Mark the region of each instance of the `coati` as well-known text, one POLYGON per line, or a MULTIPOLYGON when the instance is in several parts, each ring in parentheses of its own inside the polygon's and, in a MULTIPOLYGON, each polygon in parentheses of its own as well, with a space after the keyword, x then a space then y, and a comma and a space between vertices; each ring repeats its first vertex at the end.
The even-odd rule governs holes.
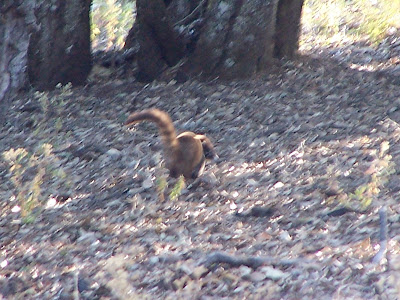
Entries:
POLYGON ((177 136, 172 120, 166 112, 156 109, 150 109, 142 111, 131 113, 125 123, 126 126, 143 121, 150 121, 157 124, 162 138, 164 149, 165 163, 171 177, 175 178, 182 175, 187 179, 195 179, 203 173, 205 164, 205 159, 214 159, 218 157, 210 140, 205 135, 201 135, 188 131, 182 133, 177 136))

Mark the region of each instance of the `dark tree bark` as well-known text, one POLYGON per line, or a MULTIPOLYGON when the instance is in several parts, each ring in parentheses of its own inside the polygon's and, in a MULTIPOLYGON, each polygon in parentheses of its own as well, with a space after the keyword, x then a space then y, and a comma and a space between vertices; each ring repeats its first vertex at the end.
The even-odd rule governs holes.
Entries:
POLYGON ((291 58, 294 56, 298 48, 298 43, 300 31, 301 12, 304 0, 279 0, 276 27, 275 41, 274 56, 278 58, 286 57, 291 58))
POLYGON ((65 84, 70 82, 74 85, 83 85, 91 69, 90 24, 89 18, 90 4, 91 0, 71 0, 67 1, 61 0, 37 0, 37 6, 36 11, 37 23, 40 24, 40 30, 32 34, 29 46, 29 52, 28 69, 30 82, 39 89, 51 89, 59 83, 65 84))
POLYGON ((16 93, 27 86, 28 82, 28 77, 26 69, 28 58, 28 50, 30 33, 37 29, 36 20, 34 14, 35 1, 29 0, 20 1, 10 0, 4 0, 0 5, 0 95, 0 114, 5 111, 7 104, 16 93))
POLYGON ((161 0, 136 0, 137 12, 137 17, 135 27, 132 33, 136 33, 139 45, 140 44, 137 62, 140 71, 137 78, 141 81, 152 81, 164 70, 166 66, 172 66, 178 62, 183 56, 184 52, 183 43, 179 38, 177 32, 173 30, 170 18, 167 13, 166 4, 161 0))
MULTIPOLYGON (((17 92, 31 86, 40 89, 50 89, 59 83, 65 84, 71 82, 75 85, 84 83, 91 69, 90 40, 90 29, 89 16, 90 0, 71 0, 67 1, 59 0, 48 1, 44 0, 1 0, 0 5, 0 105, 5 106, 17 92)), ((6 110, 0 108, 0 112, 6 110)))
POLYGON ((275 30, 276 1, 254 0, 236 0, 227 2, 223 1, 213 1, 207 11, 205 18, 207 20, 201 31, 200 37, 195 50, 189 58, 189 62, 187 70, 191 69, 206 76, 216 76, 227 79, 248 77, 260 70, 265 68, 272 58, 274 43, 273 38, 275 30))
POLYGON ((148 82, 154 79, 168 66, 172 66, 185 56, 184 63, 180 66, 180 70, 187 74, 200 74, 206 77, 217 77, 228 79, 248 77, 267 68, 275 58, 292 57, 296 52, 298 44, 301 11, 304 0, 234 0, 230 1, 216 0, 199 0, 193 1, 171 0, 137 0, 137 17, 134 29, 127 39, 127 45, 135 44, 131 41, 136 40, 139 49, 138 57, 139 77, 146 73, 148 82))

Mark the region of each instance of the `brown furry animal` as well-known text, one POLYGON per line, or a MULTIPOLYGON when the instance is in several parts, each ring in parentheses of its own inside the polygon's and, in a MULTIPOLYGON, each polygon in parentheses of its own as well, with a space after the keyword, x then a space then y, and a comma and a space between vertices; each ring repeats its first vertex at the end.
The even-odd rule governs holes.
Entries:
POLYGON ((129 125, 144 121, 150 121, 157 124, 162 138, 164 148, 165 162, 166 166, 169 170, 171 176, 176 178, 182 175, 187 179, 191 178, 193 179, 198 177, 203 173, 205 164, 205 159, 212 159, 217 158, 214 148, 210 140, 205 135, 201 135, 188 131, 182 133, 177 136, 172 120, 166 112, 156 109, 149 109, 143 111, 132 113, 128 118, 124 125, 129 125))

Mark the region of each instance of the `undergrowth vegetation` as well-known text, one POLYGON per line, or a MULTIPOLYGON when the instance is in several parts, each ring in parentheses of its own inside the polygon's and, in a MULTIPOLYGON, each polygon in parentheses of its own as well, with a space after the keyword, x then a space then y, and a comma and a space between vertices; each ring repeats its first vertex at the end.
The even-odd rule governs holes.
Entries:
POLYGON ((386 36, 394 32, 398 28, 400 28, 400 0, 327 0, 323 1, 317 0, 306 0, 304 4, 302 17, 303 33, 303 43, 314 41, 313 43, 325 45, 332 44, 339 44, 343 42, 351 41, 367 40, 373 44, 377 44, 386 36))
MULTIPOLYGON (((169 191, 167 195, 168 199, 170 200, 174 200, 178 198, 182 193, 183 189, 185 188, 185 184, 184 177, 181 175, 173 186, 169 191)), ((165 201, 166 200, 166 196, 165 196, 168 189, 168 182, 166 178, 167 177, 162 176, 158 178, 157 179, 157 183, 156 185, 158 196, 161 201, 165 201)))
POLYGON ((18 202, 14 208, 15 212, 20 211, 23 222, 28 224, 34 222, 37 216, 43 208, 46 202, 53 193, 57 194, 63 189, 67 190, 71 188, 68 181, 67 176, 62 167, 59 160, 53 152, 51 144, 43 143, 36 148, 32 153, 23 148, 12 149, 3 152, 3 157, 9 166, 11 181, 14 187, 14 199, 18 202), (43 189, 42 184, 47 181, 47 189, 43 189))
MULTIPOLYGON (((316 45, 340 44, 344 42, 349 42, 361 40, 366 40, 376 45, 386 36, 400 27, 400 0, 306 0, 303 7, 302 23, 303 27, 303 37, 301 44, 312 42, 316 45)), ((136 12, 136 2, 132 0, 93 0, 91 11, 91 36, 93 50, 113 50, 122 48, 126 37, 135 20, 136 12)))
POLYGON ((375 151, 373 160, 369 168, 364 173, 370 177, 369 181, 365 184, 358 187, 354 192, 349 194, 345 201, 341 201, 346 205, 358 209, 365 210, 371 205, 385 187, 389 180, 391 175, 395 174, 395 165, 392 160, 392 156, 388 154, 389 149, 390 147, 389 143, 386 141, 381 143, 379 152, 375 151))
POLYGON ((71 184, 59 158, 54 154, 53 149, 58 147, 62 137, 66 138, 70 132, 64 133, 61 132, 63 128, 62 116, 68 97, 72 95, 71 84, 63 86, 59 84, 56 88, 61 92, 55 96, 50 96, 48 92, 35 92, 32 101, 34 107, 40 108, 41 113, 31 114, 31 118, 27 122, 36 128, 32 131, 32 137, 40 141, 28 149, 24 147, 12 148, 1 153, 0 157, 8 164, 10 180, 13 186, 13 200, 16 200, 15 212, 20 212, 23 222, 28 224, 33 223, 38 215, 52 195, 56 196, 71 189, 71 184), (42 188, 45 182, 47 188, 42 188))
POLYGON ((136 4, 134 0, 93 0, 91 10, 91 30, 92 48, 96 50, 111 50, 120 49, 123 47, 125 39, 129 31, 133 24, 136 12, 136 4))

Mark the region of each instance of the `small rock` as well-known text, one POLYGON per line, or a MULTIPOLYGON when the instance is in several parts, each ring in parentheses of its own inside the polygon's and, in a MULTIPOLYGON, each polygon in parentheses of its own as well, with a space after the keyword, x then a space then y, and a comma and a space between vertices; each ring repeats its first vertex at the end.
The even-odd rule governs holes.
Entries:
POLYGON ((266 275, 260 272, 253 272, 250 276, 250 280, 254 282, 258 282, 263 281, 266 277, 266 275))
POLYGON ((178 268, 185 273, 190 276, 192 274, 192 270, 188 265, 184 264, 183 264, 178 268))
POLYGON ((191 275, 194 279, 198 279, 200 278, 209 271, 205 266, 198 266, 200 267, 196 267, 193 271, 192 275, 191 275))
POLYGON ((247 277, 251 274, 252 270, 250 267, 245 266, 241 266, 239 269, 239 271, 242 277, 246 278, 247 277))
POLYGON ((149 263, 155 265, 153 264, 157 264, 159 261, 159 257, 155 256, 153 256, 149 258, 149 263))
POLYGON ((259 183, 255 180, 251 178, 247 180, 247 184, 253 186, 259 185, 257 184, 259 183))
POLYGON ((280 235, 280 239, 286 242, 288 242, 292 240, 292 238, 288 232, 287 231, 283 231, 280 235))
POLYGON ((147 189, 151 188, 153 185, 153 180, 152 182, 151 178, 148 178, 144 180, 142 184, 142 188, 147 189))
POLYGON ((132 160, 132 161, 128 163, 127 167, 130 169, 134 169, 133 170, 137 169, 137 168, 139 165, 140 161, 138 160, 132 160))
POLYGON ((268 267, 264 267, 260 270, 263 272, 264 276, 264 278, 268 278, 272 280, 278 280, 283 278, 287 276, 285 273, 278 269, 277 269, 267 266, 268 267))
POLYGON ((117 160, 122 156, 120 151, 114 148, 109 149, 106 153, 106 155, 107 155, 113 160, 117 160))

